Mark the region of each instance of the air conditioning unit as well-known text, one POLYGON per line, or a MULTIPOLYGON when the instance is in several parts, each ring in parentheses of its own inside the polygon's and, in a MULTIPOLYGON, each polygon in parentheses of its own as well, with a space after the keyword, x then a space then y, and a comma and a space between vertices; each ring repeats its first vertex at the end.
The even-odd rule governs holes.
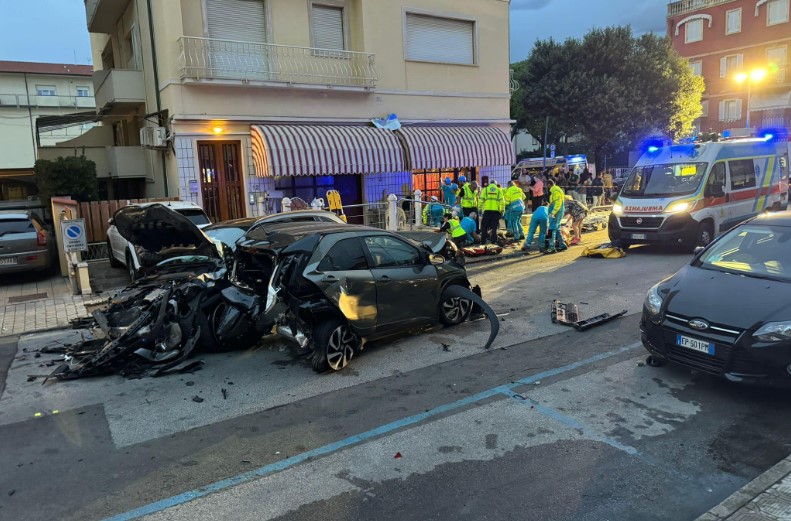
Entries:
POLYGON ((167 130, 163 127, 145 127, 140 130, 140 138, 141 146, 147 148, 167 148, 167 130))

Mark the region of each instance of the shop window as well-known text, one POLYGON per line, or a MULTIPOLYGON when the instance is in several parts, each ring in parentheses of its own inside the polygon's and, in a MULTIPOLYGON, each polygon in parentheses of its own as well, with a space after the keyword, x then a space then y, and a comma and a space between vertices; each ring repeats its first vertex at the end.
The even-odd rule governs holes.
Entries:
POLYGON ((275 188, 283 193, 283 197, 293 198, 297 197, 303 200, 308 204, 312 202, 314 198, 322 198, 327 201, 326 193, 334 188, 334 180, 333 176, 280 176, 275 178, 275 188))
POLYGON ((735 160, 729 162, 730 176, 730 186, 731 190, 740 190, 750 188, 754 188, 756 184, 755 164, 751 158, 746 160, 735 160))

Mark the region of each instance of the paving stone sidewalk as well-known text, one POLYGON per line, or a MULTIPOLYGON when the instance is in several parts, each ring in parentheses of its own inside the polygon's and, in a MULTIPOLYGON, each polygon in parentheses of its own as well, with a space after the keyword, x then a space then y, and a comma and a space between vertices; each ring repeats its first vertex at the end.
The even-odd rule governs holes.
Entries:
POLYGON ((700 521, 791 521, 791 456, 789 456, 758 477, 705 514, 696 520, 700 521))
POLYGON ((109 292, 82 296, 74 296, 70 295, 17 304, 4 304, 0 313, 0 337, 69 326, 71 320, 89 315, 86 306, 101 303, 107 300, 110 296, 109 292))

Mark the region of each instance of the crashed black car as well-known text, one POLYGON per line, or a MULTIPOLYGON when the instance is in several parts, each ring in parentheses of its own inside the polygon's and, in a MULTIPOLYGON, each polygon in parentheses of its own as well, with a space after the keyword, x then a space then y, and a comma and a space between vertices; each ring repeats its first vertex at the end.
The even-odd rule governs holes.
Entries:
POLYGON ((659 365, 668 361, 734 381, 761 381, 769 383, 791 383, 791 301, 788 296, 791 291, 791 212, 763 214, 738 226, 722 236, 696 255, 690 263, 674 275, 651 288, 644 305, 641 324, 642 342, 651 354, 648 364, 659 365))
MULTIPOLYGON (((368 227, 316 223, 310 226, 290 224, 253 228, 238 242, 232 279, 240 293, 235 298, 231 289, 223 292, 228 298, 229 312, 252 308, 258 309, 257 328, 270 328, 311 353, 312 366, 316 371, 341 370, 367 342, 443 324, 450 326, 465 322, 477 306, 491 319, 491 334, 486 347, 490 347, 499 327, 495 314, 472 289, 463 267, 432 252, 429 248, 392 233, 368 227)), ((221 320, 219 332, 224 335, 224 326, 231 324, 232 320, 221 320)))

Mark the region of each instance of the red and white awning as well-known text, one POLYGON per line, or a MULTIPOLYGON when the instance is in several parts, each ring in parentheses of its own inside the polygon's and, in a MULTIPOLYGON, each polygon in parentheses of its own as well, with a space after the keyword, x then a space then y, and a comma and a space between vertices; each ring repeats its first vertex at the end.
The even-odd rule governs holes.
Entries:
POLYGON ((480 127, 405 126, 395 132, 401 137, 406 149, 407 169, 411 170, 428 169, 444 169, 486 166, 509 166, 515 163, 515 157, 510 137, 500 129, 493 127, 480 127))
POLYGON ((372 127, 356 126, 262 125, 253 125, 251 129, 252 135, 252 153, 257 177, 276 176, 336 175, 399 172, 405 170, 404 152, 397 136, 391 131, 372 127))

